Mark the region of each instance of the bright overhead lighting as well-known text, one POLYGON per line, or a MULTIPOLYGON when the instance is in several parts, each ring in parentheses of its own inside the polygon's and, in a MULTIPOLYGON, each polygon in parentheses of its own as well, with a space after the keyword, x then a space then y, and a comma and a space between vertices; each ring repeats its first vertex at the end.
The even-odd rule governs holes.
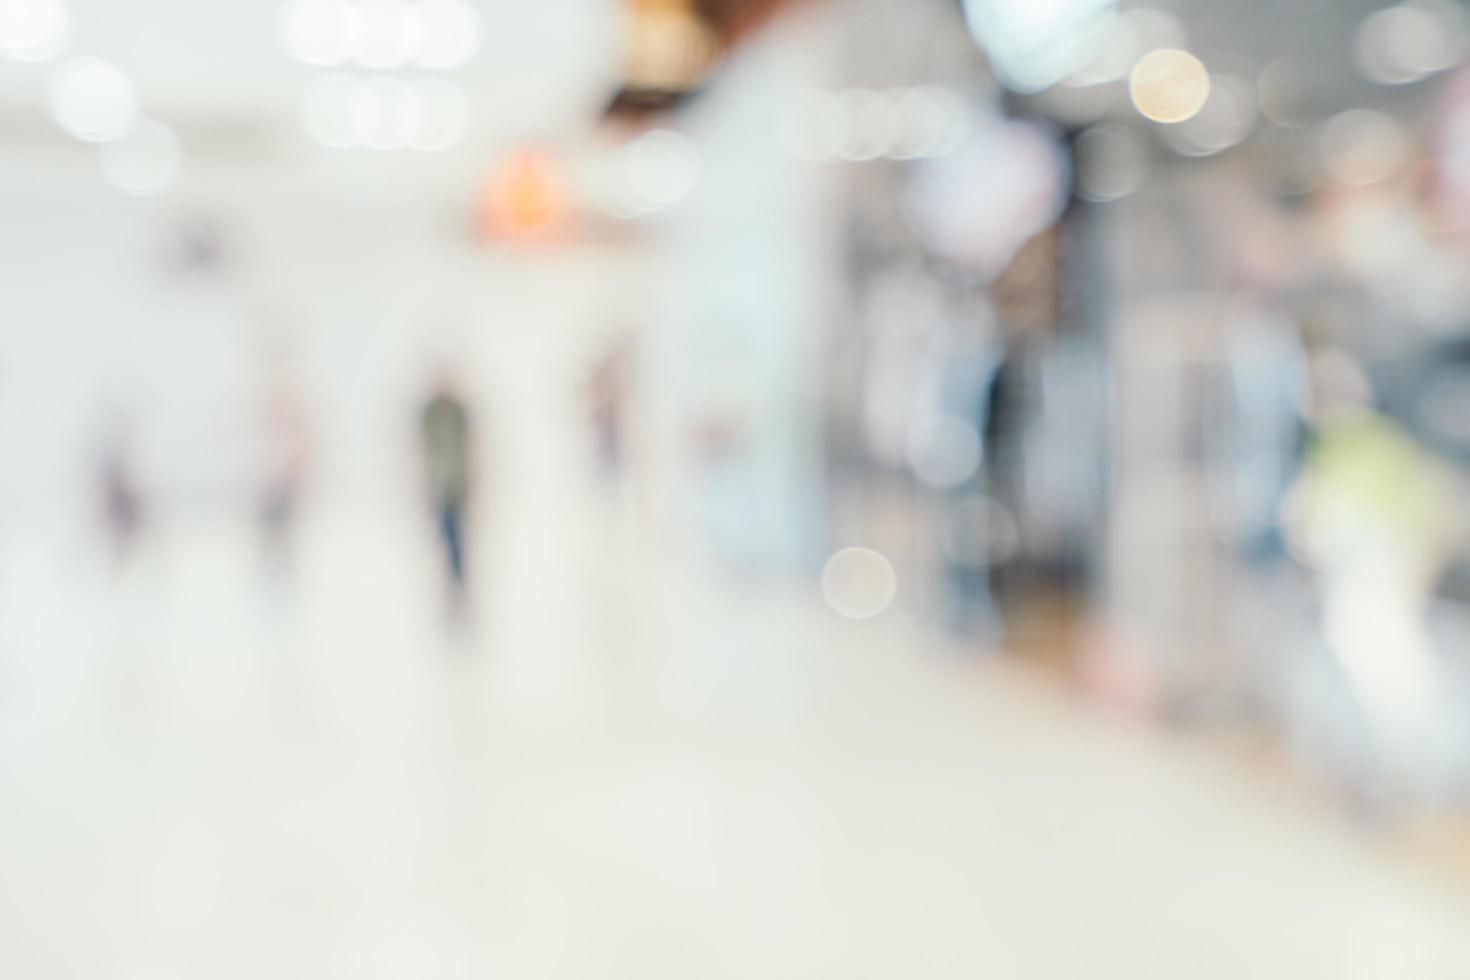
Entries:
POLYGON ((292 58, 310 65, 333 66, 349 63, 377 71, 411 65, 434 70, 451 70, 465 65, 479 51, 483 30, 479 12, 466 0, 287 0, 281 11, 280 30, 281 44, 292 58))
POLYGON ((87 141, 103 142, 122 137, 133 124, 139 109, 139 99, 131 79, 114 65, 101 59, 90 57, 73 57, 61 63, 53 72, 48 93, 49 108, 56 123, 69 134, 87 141))
POLYGON ((282 44, 292 57, 306 64, 325 66, 343 63, 350 57, 356 46, 363 27, 360 11, 350 0, 289 0, 282 9, 280 28, 282 44))
POLYGON ((1164 139, 1177 151, 1190 156, 1206 156, 1220 152, 1238 144, 1248 136, 1256 123, 1257 109, 1254 87, 1239 78, 1227 75, 1212 75, 1209 94, 1201 110, 1191 118, 1164 130, 1164 139))
POLYGON ((1379 10, 1368 16, 1359 26, 1355 40, 1355 58, 1359 68, 1368 78, 1380 84, 1397 85, 1410 83, 1455 66, 1465 54, 1467 31, 1466 17, 1462 8, 1449 0, 1410 0, 1405 3, 1379 10))
POLYGON ((328 148, 364 147, 383 150, 411 148, 428 152, 446 150, 460 142, 468 131, 470 104, 461 87, 443 77, 405 80, 389 76, 330 73, 314 81, 305 92, 301 108, 303 125, 310 139, 328 148))
POLYGON ((421 126, 412 139, 413 148, 428 152, 447 150, 461 142, 468 130, 470 118, 470 102, 460 85, 446 79, 430 78, 413 82, 424 108, 421 126))
POLYGON ((1210 94, 1210 77, 1202 62, 1187 51, 1166 48, 1155 50, 1144 56, 1134 67, 1130 75, 1130 96, 1135 106, 1142 115, 1154 121, 1164 123, 1179 123, 1194 117, 1204 106, 1210 94))
POLYGON ((71 30, 70 17, 63 0, 0 0, 0 53, 16 61, 34 63, 49 61, 61 54, 69 43, 71 30))
POLYGON ((420 67, 439 70, 447 70, 460 67, 469 62, 477 52, 481 42, 482 28, 480 16, 473 6, 463 0, 421 0, 421 9, 423 24, 422 40, 413 59, 420 67))
POLYGON ((965 0, 965 13, 970 29, 979 44, 986 49, 999 76, 1011 89, 1035 93, 1056 84, 1095 59, 1115 19, 1115 0, 965 0))

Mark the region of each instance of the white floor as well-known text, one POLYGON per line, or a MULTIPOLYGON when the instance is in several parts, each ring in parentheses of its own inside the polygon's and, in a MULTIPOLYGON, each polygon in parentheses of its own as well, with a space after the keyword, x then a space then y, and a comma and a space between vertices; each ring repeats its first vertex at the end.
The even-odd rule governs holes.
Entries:
POLYGON ((504 553, 483 569, 480 617, 468 635, 444 628, 420 526, 342 514, 310 524, 294 584, 274 587, 261 575, 246 527, 181 521, 122 570, 36 545, 24 580, 4 588, 0 709, 0 975, 21 978, 839 978, 1108 977, 1455 978, 1470 975, 1470 890, 1382 853, 1333 813, 1307 808, 1209 755, 1080 711, 1060 698, 933 649, 900 614, 864 626, 836 621, 807 591, 725 585, 650 554, 591 507, 487 534, 504 553))

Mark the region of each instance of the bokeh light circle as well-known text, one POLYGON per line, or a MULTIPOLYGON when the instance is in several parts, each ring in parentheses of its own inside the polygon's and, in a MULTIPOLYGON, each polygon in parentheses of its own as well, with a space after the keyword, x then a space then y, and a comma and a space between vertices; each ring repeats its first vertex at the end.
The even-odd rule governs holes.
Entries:
POLYGON ((411 142, 414 148, 428 153, 450 149, 461 141, 468 131, 471 114, 470 102, 461 86, 447 79, 429 78, 413 82, 423 106, 422 124, 411 142))
POLYGON ((830 558, 823 569, 821 583, 824 599, 833 610, 845 618, 861 620, 874 618, 887 610, 896 596, 898 584, 896 573, 887 558, 875 550, 861 547, 849 547, 839 551, 830 558))
POLYGON ((1354 39, 1354 56, 1360 71, 1369 79, 1382 85, 1400 85, 1418 81, 1432 74, 1452 67, 1464 57, 1467 33, 1466 15, 1462 7, 1451 0, 1409 0, 1407 2, 1373 12, 1359 26, 1354 39))
POLYGON ((443 70, 459 68, 471 61, 478 51, 482 42, 483 29, 479 11, 464 0, 425 0, 421 3, 423 38, 414 62, 424 68, 443 70))
POLYGON ((71 34, 71 17, 63 0, 0 0, 0 53, 18 62, 35 63, 49 61, 62 53, 69 43, 71 34))
POLYGON ((1204 65, 1197 57, 1181 49, 1161 48, 1150 52, 1137 62, 1130 75, 1130 97, 1137 110, 1147 118, 1160 123, 1179 123, 1191 118, 1203 108, 1210 92, 1210 77, 1204 65))
POLYGON ((1391 176, 1404 164, 1407 153, 1407 139, 1400 124, 1383 112, 1367 109, 1352 109, 1339 114, 1326 123, 1321 133, 1321 152, 1325 169, 1332 178, 1341 184, 1358 187, 1374 184, 1391 176))
POLYGON ((139 110, 139 99, 133 83, 127 75, 109 62, 93 57, 72 57, 58 65, 51 77, 48 98, 52 117, 61 128, 74 137, 88 141, 103 142, 121 137, 131 128, 139 110))
POLYGON ((1255 92, 1252 86, 1238 77, 1227 75, 1214 75, 1211 79, 1210 93, 1201 111, 1191 118, 1164 130, 1164 139, 1176 151, 1189 156, 1205 156, 1217 153, 1241 143, 1252 132, 1257 120, 1257 106, 1255 92))
POLYGON ((289 0, 281 9, 279 28, 282 46, 295 59, 309 65, 326 66, 342 63, 350 57, 364 26, 358 8, 347 0, 289 0))
POLYGON ((703 166, 698 146, 688 137, 672 130, 655 129, 641 135, 624 148, 620 163, 620 172, 631 210, 641 214, 670 207, 687 197, 698 186, 703 166))
POLYGON ((938 416, 922 422, 915 427, 910 439, 909 450, 910 465, 917 479, 922 483, 935 489, 950 489, 964 484, 978 472, 982 458, 982 443, 976 428, 966 420, 949 416, 938 416))

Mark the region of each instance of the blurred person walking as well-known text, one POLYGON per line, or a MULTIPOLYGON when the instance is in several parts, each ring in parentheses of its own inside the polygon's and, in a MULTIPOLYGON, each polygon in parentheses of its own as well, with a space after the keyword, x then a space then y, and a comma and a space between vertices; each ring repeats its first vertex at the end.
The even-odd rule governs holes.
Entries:
POLYGON ((135 547, 144 523, 144 506, 143 495, 137 475, 132 445, 131 426, 120 414, 106 421, 97 454, 97 482, 101 515, 109 548, 114 562, 120 564, 131 554, 135 547))
POLYGON ((632 379, 632 342, 625 337, 620 339, 596 359, 587 378, 585 394, 589 419, 595 441, 598 466, 604 478, 614 481, 622 471, 625 464, 627 407, 632 379))
POLYGON ((1452 770, 1451 721, 1441 664, 1444 655, 1429 625, 1435 586, 1466 534, 1457 503, 1464 491, 1454 472, 1375 406, 1372 386, 1347 353, 1330 348, 1312 353, 1314 433, 1304 468, 1289 497, 1286 511, 1287 533, 1295 551, 1319 570, 1322 636, 1336 656, 1363 709, 1371 740, 1361 778, 1364 790, 1413 799, 1443 793, 1452 770))
POLYGON ((281 368, 273 368, 266 393, 261 433, 260 483, 258 489, 258 516, 266 557, 273 571, 281 572, 289 565, 294 546, 295 530, 309 466, 310 438, 306 410, 298 389, 281 368))
POLYGON ((446 371, 440 377, 421 414, 420 437, 424 468, 430 501, 444 554, 451 601, 455 612, 461 612, 466 590, 467 568, 465 535, 467 509, 472 483, 472 422, 455 377, 446 371))

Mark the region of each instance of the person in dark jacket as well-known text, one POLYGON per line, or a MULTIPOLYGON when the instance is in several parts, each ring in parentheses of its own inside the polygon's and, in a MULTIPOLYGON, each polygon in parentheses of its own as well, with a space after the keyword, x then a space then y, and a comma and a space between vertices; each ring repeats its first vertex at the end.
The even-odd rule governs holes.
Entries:
POLYGON ((431 504, 445 557, 449 582, 456 601, 462 600, 467 578, 465 537, 467 508, 472 486, 472 421, 454 378, 446 373, 438 380, 434 391, 422 410, 420 436, 424 467, 431 504))

